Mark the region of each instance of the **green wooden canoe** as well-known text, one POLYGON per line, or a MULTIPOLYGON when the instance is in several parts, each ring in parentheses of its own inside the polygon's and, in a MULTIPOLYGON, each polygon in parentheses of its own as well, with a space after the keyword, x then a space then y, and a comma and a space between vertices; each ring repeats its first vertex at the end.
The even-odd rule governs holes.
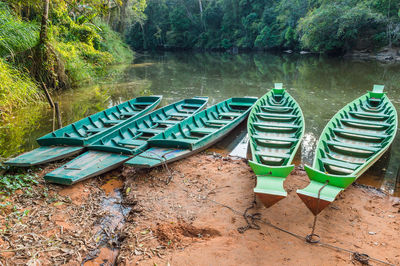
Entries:
POLYGON ((338 194, 345 189, 352 183, 384 154, 391 144, 397 131, 397 112, 393 105, 383 91, 384 86, 374 85, 374 89, 366 94, 348 104, 337 113, 328 123, 322 133, 317 147, 312 168, 305 165, 305 169, 311 181, 311 183, 305 188, 297 191, 297 193, 310 210, 316 215, 326 207, 329 203, 333 202, 338 194), (318 200, 318 193, 320 189, 320 200, 318 200))
POLYGON ((130 122, 125 124, 102 138, 87 146, 89 151, 81 155, 59 168, 49 173, 45 176, 45 180, 50 182, 70 185, 76 182, 101 174, 118 167, 124 162, 148 148, 147 142, 172 126, 194 115, 204 108, 208 101, 208 97, 194 97, 196 98, 182 100, 161 108, 130 122))
POLYGON ((301 142, 304 132, 304 119, 303 114, 299 105, 288 92, 283 89, 281 83, 276 83, 274 88, 257 101, 249 116, 248 123, 248 129, 249 141, 252 154, 252 160, 249 160, 249 164, 257 176, 257 185, 253 190, 266 207, 270 207, 277 202, 287 196, 287 194, 283 187, 283 183, 288 175, 294 168, 292 161, 301 142))
POLYGON ((124 164, 141 168, 148 168, 158 166, 162 164, 172 162, 184 158, 201 151, 209 147, 220 140, 230 132, 246 118, 257 99, 253 97, 245 97, 243 98, 231 98, 217 104, 174 126, 163 133, 155 137, 148 141, 149 148, 128 161, 124 164))
POLYGON ((160 102, 163 96, 145 96, 138 97, 87 117, 48 134, 36 140, 41 147, 12 159, 5 162, 5 164, 16 166, 31 166, 50 162, 68 157, 81 152, 86 148, 84 146, 94 142, 117 128, 138 118, 156 108, 160 102))

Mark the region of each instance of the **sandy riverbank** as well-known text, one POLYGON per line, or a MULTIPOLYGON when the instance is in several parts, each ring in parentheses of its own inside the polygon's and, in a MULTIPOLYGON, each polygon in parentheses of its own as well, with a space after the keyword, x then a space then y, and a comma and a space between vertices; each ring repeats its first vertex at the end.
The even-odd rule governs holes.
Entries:
MULTIPOLYGON (((348 253, 305 243, 305 241, 275 229, 265 224, 260 224, 260 230, 250 229, 242 234, 236 229, 246 225, 243 217, 214 202, 225 204, 241 212, 251 205, 253 198, 254 175, 244 160, 224 157, 203 153, 169 165, 173 177, 169 185, 167 171, 161 167, 150 171, 136 171, 129 168, 122 168, 102 176, 68 187, 41 183, 29 194, 18 193, 7 199, 14 206, 30 212, 25 216, 19 217, 11 207, 1 208, 2 229, 9 228, 0 237, 0 262, 4 264, 28 263, 80 265, 83 261, 87 265, 137 264, 144 265, 233 265, 347 265, 354 262, 348 253)), ((400 264, 400 257, 398 241, 400 237, 400 201, 372 188, 356 185, 349 188, 332 204, 320 214, 316 231, 323 242, 360 252, 394 264, 400 264)), ((298 169, 286 179, 285 186, 289 196, 267 210, 260 203, 248 213, 261 213, 262 219, 280 227, 303 236, 310 233, 313 220, 312 214, 295 194, 296 189, 305 187, 309 182, 304 170, 298 169)), ((57 166, 52 164, 44 169, 42 175, 57 166)))

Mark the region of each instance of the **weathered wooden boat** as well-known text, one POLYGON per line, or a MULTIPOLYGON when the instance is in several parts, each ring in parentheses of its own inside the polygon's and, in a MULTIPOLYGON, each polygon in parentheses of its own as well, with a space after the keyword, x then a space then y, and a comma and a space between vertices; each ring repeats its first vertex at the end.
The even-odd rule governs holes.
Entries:
POLYGON ((148 141, 148 149, 126 162, 125 165, 133 166, 139 168, 149 168, 157 166, 184 158, 201 151, 209 147, 220 140, 230 132, 238 125, 245 120, 257 99, 253 97, 245 97, 243 98, 231 98, 221 102, 170 128, 163 133, 149 140, 148 141))
POLYGON ((37 142, 41 147, 21 155, 5 162, 5 164, 16 166, 31 166, 50 162, 68 157, 82 152, 85 148, 84 146, 89 144, 99 139, 119 127, 134 120, 151 111, 158 106, 163 96, 144 96, 138 97, 87 117, 48 134, 38 139, 37 142))
POLYGON ((249 160, 249 164, 257 176, 257 184, 254 191, 262 203, 268 208, 288 195, 283 187, 283 183, 288 175, 294 168, 292 161, 301 142, 304 132, 304 119, 302 111, 299 105, 287 91, 282 88, 282 83, 276 83, 274 88, 257 101, 249 116, 248 123, 248 128, 249 142, 252 154, 252 160, 249 160))
POLYGON ((397 113, 395 108, 383 91, 384 86, 374 85, 374 89, 366 94, 348 104, 335 115, 328 123, 322 133, 317 147, 312 168, 305 165, 305 169, 311 181, 311 182, 306 188, 296 191, 299 196, 315 216, 322 211, 326 206, 333 202, 338 194, 345 189, 381 157, 391 144, 397 131, 397 113))
POLYGON ((89 150, 63 166, 47 174, 44 178, 50 182, 64 184, 70 184, 101 174, 118 167, 126 161, 145 150, 147 147, 147 142, 158 135, 162 133, 170 127, 194 115, 204 108, 208 101, 207 97, 194 97, 196 98, 182 100, 159 109, 130 122, 125 124, 102 138, 87 146, 89 150))

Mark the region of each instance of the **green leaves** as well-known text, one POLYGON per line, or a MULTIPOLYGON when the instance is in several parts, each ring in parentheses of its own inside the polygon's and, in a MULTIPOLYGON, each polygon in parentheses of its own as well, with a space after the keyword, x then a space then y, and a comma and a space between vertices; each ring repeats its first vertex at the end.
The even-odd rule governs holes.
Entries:
POLYGON ((0 177, 0 194, 4 194, 8 195, 11 194, 17 190, 26 189, 30 189, 33 185, 38 184, 37 177, 37 175, 33 174, 18 174, 16 175, 4 175, 0 177))
POLYGON ((372 40, 374 35, 380 31, 384 31, 384 19, 382 15, 372 10, 361 2, 355 6, 350 6, 344 1, 338 1, 325 4, 307 14, 307 16, 301 19, 299 23, 298 30, 300 33, 302 46, 317 52, 329 52, 339 50, 343 51, 355 46, 355 41, 361 38, 372 40))

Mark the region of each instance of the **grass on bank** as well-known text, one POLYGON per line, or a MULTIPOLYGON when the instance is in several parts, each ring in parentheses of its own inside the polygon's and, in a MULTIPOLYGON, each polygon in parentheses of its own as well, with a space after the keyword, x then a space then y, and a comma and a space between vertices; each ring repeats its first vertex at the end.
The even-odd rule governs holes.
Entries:
POLYGON ((30 78, 28 75, 18 70, 12 66, 4 60, 0 58, 0 117, 4 116, 4 114, 11 112, 13 108, 17 108, 23 105, 35 100, 39 100, 40 96, 39 90, 35 83, 30 78))
MULTIPOLYGON (((49 34, 50 42, 64 63, 66 73, 70 82, 73 86, 79 83, 93 81, 103 77, 107 74, 106 67, 111 64, 126 63, 133 61, 133 53, 118 33, 114 32, 108 25, 99 19, 92 22, 79 23, 72 20, 65 9, 53 10, 49 18, 50 27, 49 34)), ((34 21, 25 22, 12 12, 6 3, 0 1, 0 117, 3 118, 13 110, 40 98, 41 90, 29 74, 30 56, 32 49, 38 43, 39 33, 39 27, 38 22, 34 21), (13 60, 18 55, 18 64, 13 60)))

